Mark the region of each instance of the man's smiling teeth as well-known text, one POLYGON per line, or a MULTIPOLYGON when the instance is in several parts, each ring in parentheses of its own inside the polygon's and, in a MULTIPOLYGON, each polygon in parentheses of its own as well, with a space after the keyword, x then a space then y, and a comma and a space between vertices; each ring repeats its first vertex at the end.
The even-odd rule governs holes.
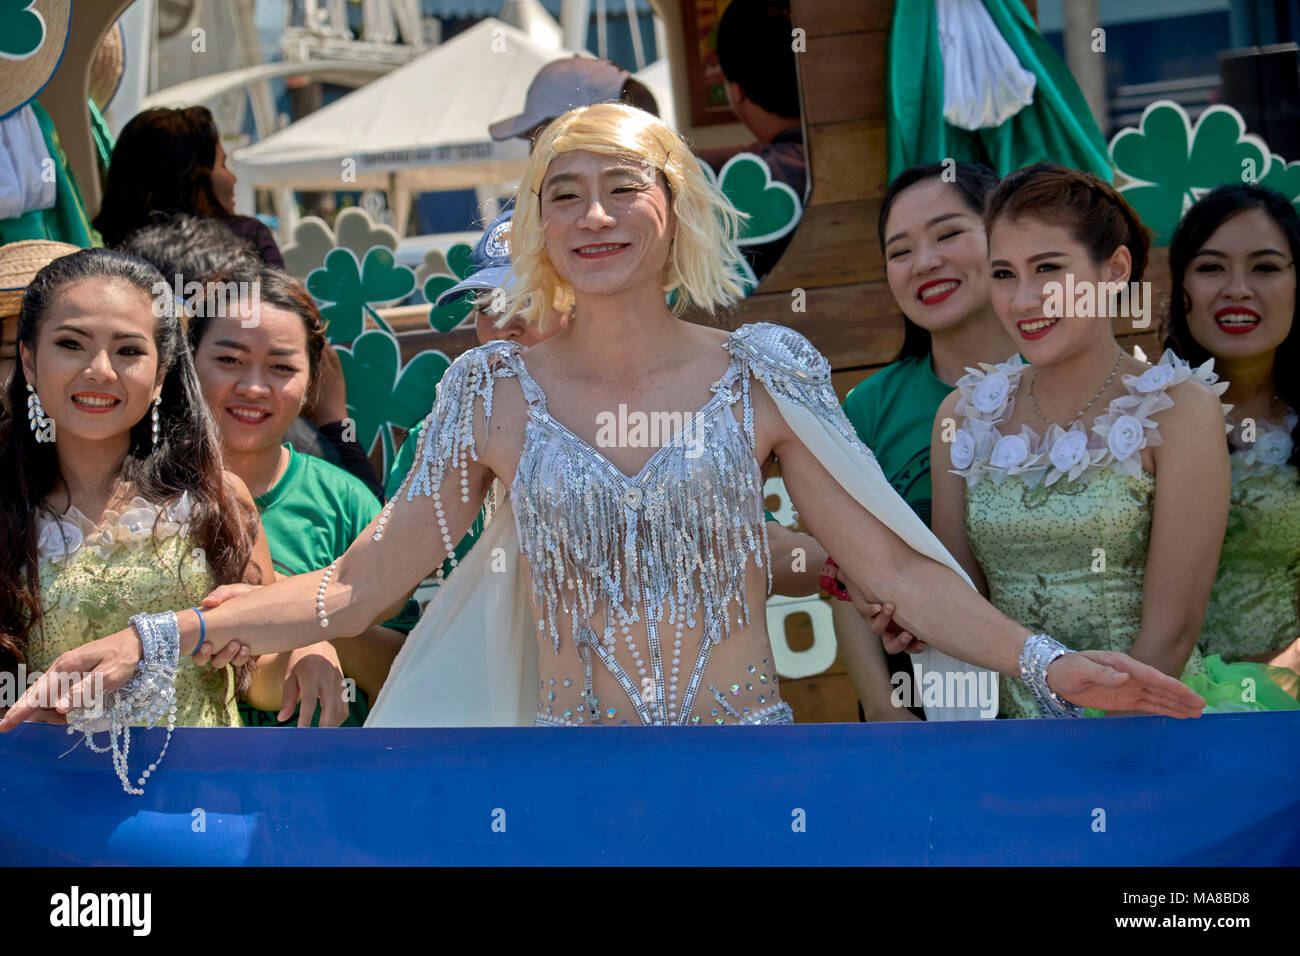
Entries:
POLYGON ((1025 332, 1032 333, 1048 327, 1056 323, 1059 319, 1051 318, 1045 318, 1037 321, 1020 324, 1020 328, 1025 332))
POLYGON ((955 281, 948 281, 927 288, 921 295, 922 301, 927 301, 944 294, 958 287, 959 283, 955 281))
POLYGON ((121 400, 117 399, 89 396, 77 395, 72 397, 76 403, 96 407, 106 407, 118 404, 121 400))

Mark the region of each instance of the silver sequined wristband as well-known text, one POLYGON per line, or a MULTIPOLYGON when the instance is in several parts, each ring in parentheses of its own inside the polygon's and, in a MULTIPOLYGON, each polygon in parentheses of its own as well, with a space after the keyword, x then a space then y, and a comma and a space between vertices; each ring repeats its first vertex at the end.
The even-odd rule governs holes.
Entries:
POLYGON ((180 641, 179 624, 174 611, 155 615, 139 614, 131 618, 130 622, 140 636, 143 652, 135 677, 117 692, 126 703, 135 722, 154 724, 166 714, 174 701, 174 683, 178 666, 180 641))
POLYGON ((1083 708, 1066 700, 1048 686, 1046 676, 1049 665, 1063 654, 1075 653, 1046 634, 1035 634, 1026 639, 1019 660, 1021 678, 1030 689, 1044 717, 1083 717, 1083 708))
POLYGON ((138 614, 129 621, 140 639, 142 652, 133 678, 110 695, 106 712, 101 708, 70 712, 67 721, 68 733, 83 733, 88 747, 98 753, 111 751, 114 767, 127 794, 140 795, 147 780, 164 757, 175 725, 176 711, 175 683, 179 656, 180 634, 175 612, 154 615, 138 614), (130 727, 138 725, 156 726, 165 715, 167 719, 167 737, 156 760, 143 770, 134 787, 129 776, 130 727), (109 745, 101 748, 94 742, 94 734, 101 731, 109 732, 109 745))

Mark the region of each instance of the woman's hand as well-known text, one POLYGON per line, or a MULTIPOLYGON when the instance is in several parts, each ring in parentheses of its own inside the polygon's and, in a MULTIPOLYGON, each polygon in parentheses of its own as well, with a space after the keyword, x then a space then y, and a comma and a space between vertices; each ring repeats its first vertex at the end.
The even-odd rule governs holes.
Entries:
POLYGON ((854 606, 866 621, 872 633, 881 638, 885 650, 891 654, 903 652, 917 653, 925 649, 928 645, 893 622, 894 605, 890 603, 882 603, 871 600, 851 581, 841 577, 854 606))
MULTIPOLYGON (((237 641, 231 641, 221 651, 216 652, 213 645, 205 641, 193 656, 196 666, 208 666, 215 670, 223 668, 227 664, 239 666, 247 662, 252 654, 249 647, 237 641)), ((209 593, 200 606, 205 610, 215 608, 228 599, 258 589, 259 585, 244 583, 236 583, 220 586, 209 593)))
POLYGON ((1076 705, 1110 711, 1138 711, 1180 718, 1199 717, 1205 705, 1204 699, 1179 681, 1122 653, 1103 651, 1083 651, 1060 656, 1047 668, 1048 687, 1076 705))
POLYGON ((59 656, 42 676, 34 682, 0 722, 0 732, 7 732, 25 720, 63 723, 76 702, 93 701, 100 692, 106 695, 124 685, 135 676, 142 653, 140 638, 131 626, 124 630, 73 649, 59 656), (56 694, 61 687, 62 695, 56 694))
POLYGON ((336 651, 328 641, 290 651, 283 688, 282 706, 276 718, 281 721, 287 720, 301 699, 298 727, 309 727, 316 707, 316 701, 320 701, 321 715, 319 727, 336 727, 341 725, 348 715, 344 692, 345 680, 336 651))

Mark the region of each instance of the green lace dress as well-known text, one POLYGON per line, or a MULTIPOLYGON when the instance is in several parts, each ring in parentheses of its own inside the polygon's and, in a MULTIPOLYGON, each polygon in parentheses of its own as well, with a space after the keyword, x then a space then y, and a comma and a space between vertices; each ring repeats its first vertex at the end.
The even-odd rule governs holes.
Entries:
MULTIPOLYGON (((1141 628, 1144 577, 1154 503, 1155 477, 1141 468, 1141 448, 1160 443, 1157 415, 1174 404, 1167 391, 1192 377, 1222 393, 1209 363, 1196 370, 1168 351, 1158 363, 1139 376, 1121 376, 1128 394, 1115 398, 1087 431, 1081 421, 1066 429, 1054 424, 1041 438, 1029 425, 1004 435, 1026 365, 1018 356, 996 366, 983 364, 957 382, 960 397, 955 411, 962 423, 950 448, 952 471, 967 480, 965 525, 970 546, 984 573, 992 605, 1034 631, 1045 632, 1074 650, 1129 651, 1141 628)), ((1021 718, 1042 716, 1023 681, 1001 675, 999 716, 1021 718)), ((1182 679, 1205 673, 1200 653, 1194 651, 1182 679)))
MULTIPOLYGON (((75 508, 60 517, 42 511, 38 517, 38 567, 44 618, 31 632, 26 661, 29 670, 46 670, 61 653, 128 627, 130 618, 138 613, 158 613, 194 605, 213 588, 213 580, 187 532, 191 505, 187 493, 167 507, 158 507, 137 496, 123 512, 107 510, 98 526, 75 508)), ((199 667, 182 654, 175 683, 178 726, 240 726, 235 698, 233 669, 228 666, 218 671, 199 667)))
POLYGON ((1228 525, 1216 578, 1199 643, 1210 674, 1222 683, 1228 674, 1236 673, 1238 688, 1252 669, 1265 675, 1267 679, 1247 686, 1254 701, 1242 702, 1240 709, 1297 709, 1296 694, 1300 676, 1290 669, 1254 664, 1239 659, 1281 650, 1300 637, 1300 615, 1296 609, 1300 589, 1300 483, 1295 466, 1288 464, 1293 445, 1291 435, 1298 417, 1291 412, 1281 424, 1259 421, 1254 442, 1232 449, 1232 494, 1228 525))

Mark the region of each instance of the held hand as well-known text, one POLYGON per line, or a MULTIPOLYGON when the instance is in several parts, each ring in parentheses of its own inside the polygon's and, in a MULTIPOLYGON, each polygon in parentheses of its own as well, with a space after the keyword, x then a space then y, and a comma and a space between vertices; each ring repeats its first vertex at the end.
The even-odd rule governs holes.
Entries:
POLYGON ((76 702, 92 701, 101 689, 95 681, 102 678, 102 692, 106 695, 124 685, 134 677, 142 652, 140 638, 132 627, 106 637, 90 642, 60 655, 40 678, 34 682, 0 722, 0 732, 7 732, 23 721, 66 722, 66 716, 76 702), (64 694, 58 695, 61 686, 64 694))
POLYGON ((882 642, 886 651, 892 654, 902 652, 917 653, 925 649, 928 645, 894 623, 892 619, 895 608, 892 603, 881 603, 870 599, 851 581, 844 581, 854 606, 867 622, 872 633, 882 638, 882 642))
MULTIPOLYGON (((252 654, 249 647, 237 641, 231 641, 218 652, 210 642, 205 641, 192 658, 197 666, 207 666, 214 670, 218 670, 229 664, 239 666, 247 662, 252 654)), ((213 590, 203 601, 201 607, 206 611, 218 606, 231 598, 257 589, 259 585, 244 583, 236 583, 221 586, 213 590)))
POLYGON ((1081 706, 1112 711, 1136 711, 1180 718, 1199 717, 1205 705, 1204 699, 1179 681, 1122 653, 1102 651, 1082 651, 1060 656, 1049 667, 1047 673, 1048 686, 1056 693, 1081 706))
POLYGON ((892 619, 895 608, 892 603, 885 604, 872 604, 871 609, 875 613, 868 620, 869 627, 873 633, 882 638, 882 643, 888 653, 898 653, 902 651, 912 654, 919 653, 929 646, 910 632, 902 629, 892 619))
POLYGON ((287 720, 301 698, 298 727, 309 727, 319 699, 321 711, 320 727, 338 727, 347 718, 348 709, 344 700, 344 677, 336 651, 329 642, 322 642, 290 652, 283 691, 282 707, 276 718, 281 721, 287 720))

